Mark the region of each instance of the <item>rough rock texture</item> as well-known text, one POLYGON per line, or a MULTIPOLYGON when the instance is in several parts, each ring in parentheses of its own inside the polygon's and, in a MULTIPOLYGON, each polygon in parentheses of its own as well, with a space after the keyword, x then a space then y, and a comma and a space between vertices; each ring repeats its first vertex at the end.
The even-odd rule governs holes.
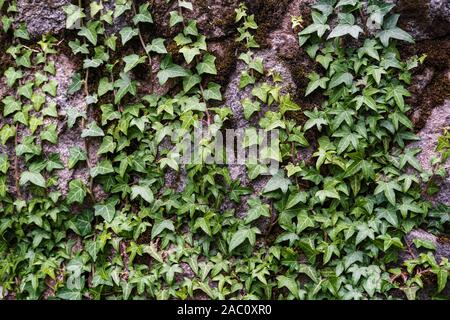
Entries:
POLYGON ((438 237, 426 231, 421 229, 417 229, 412 231, 405 237, 406 243, 409 249, 405 251, 400 255, 400 260, 404 261, 418 256, 420 252, 415 246, 413 242, 416 239, 429 241, 434 244, 436 248, 435 255, 438 263, 444 258, 450 260, 450 243, 449 239, 443 238, 438 237))
MULTIPOLYGON (((425 170, 431 170, 431 166, 430 161, 432 157, 437 157, 438 155, 436 149, 438 139, 442 134, 443 128, 450 126, 450 100, 446 100, 444 104, 435 108, 428 119, 425 126, 418 134, 421 140, 411 145, 411 147, 417 147, 421 149, 421 153, 416 156, 425 170)), ((439 203, 444 203, 450 206, 450 176, 447 176, 440 184, 440 190, 435 197, 432 198, 433 201, 439 203)), ((445 165, 446 170, 450 173, 450 158, 445 165)))
POLYGON ((70 4, 71 0, 49 0, 45 1, 33 0, 19 0, 17 3, 17 7, 19 11, 19 16, 18 21, 26 23, 29 32, 31 36, 36 37, 47 33, 51 33, 55 34, 58 33, 65 28, 65 20, 66 18, 63 9, 64 6, 70 4))
POLYGON ((416 40, 432 39, 443 36, 450 32, 450 2, 447 0, 395 0, 398 6, 396 10, 401 14, 400 25, 413 35, 416 40))

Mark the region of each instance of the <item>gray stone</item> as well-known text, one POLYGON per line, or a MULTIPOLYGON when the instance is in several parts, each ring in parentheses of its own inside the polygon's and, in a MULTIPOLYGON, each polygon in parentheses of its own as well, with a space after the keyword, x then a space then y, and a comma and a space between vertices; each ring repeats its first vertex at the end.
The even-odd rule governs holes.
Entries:
POLYGON ((19 12, 17 21, 26 23, 29 32, 32 37, 38 37, 47 33, 57 34, 58 33, 65 28, 66 17, 62 7, 71 3, 69 0, 49 0, 45 1, 33 0, 18 0, 17 7, 19 12))
MULTIPOLYGON (((438 139, 442 134, 444 128, 450 126, 450 100, 447 100, 443 105, 435 108, 428 119, 425 126, 418 134, 421 140, 411 144, 410 147, 419 148, 421 149, 421 153, 417 155, 417 157, 423 168, 428 171, 431 171, 432 167, 430 162, 432 158, 438 156, 436 149, 438 139)), ((450 206, 450 176, 447 176, 440 185, 440 191, 431 199, 437 203, 444 203, 450 206)), ((444 165, 447 171, 450 172, 450 158, 444 165)))
POLYGON ((405 261, 409 259, 413 259, 420 254, 420 249, 416 248, 413 241, 417 239, 429 241, 434 244, 436 248, 435 255, 436 259, 438 263, 444 258, 450 260, 450 241, 432 234, 426 231, 421 229, 417 229, 412 231, 404 237, 407 245, 407 249, 402 252, 399 257, 401 261, 405 261))

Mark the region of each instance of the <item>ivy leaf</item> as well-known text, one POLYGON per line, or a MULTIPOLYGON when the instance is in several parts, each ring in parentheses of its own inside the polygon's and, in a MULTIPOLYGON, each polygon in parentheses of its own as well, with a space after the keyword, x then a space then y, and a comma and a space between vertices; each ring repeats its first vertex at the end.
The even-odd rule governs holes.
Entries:
POLYGON ((292 295, 297 298, 299 297, 299 293, 298 284, 296 280, 294 278, 285 276, 284 275, 280 275, 276 277, 277 281, 277 284, 278 288, 283 288, 283 287, 287 288, 292 295))
POLYGON ((86 16, 83 12, 83 9, 75 5, 71 4, 64 6, 63 9, 66 14, 66 29, 71 29, 78 23, 80 19, 84 18, 86 16))
POLYGON ((71 95, 80 90, 84 82, 85 81, 81 79, 81 77, 80 73, 76 73, 72 76, 71 83, 68 88, 67 94, 70 95, 71 95))
POLYGON ((67 197, 67 202, 68 204, 77 203, 83 203, 84 199, 86 195, 86 188, 81 180, 77 179, 75 180, 70 181, 69 186, 69 191, 67 197))
POLYGON ((114 153, 114 151, 116 147, 116 143, 113 138, 112 136, 105 136, 103 139, 102 143, 99 148, 97 152, 97 155, 100 155, 106 153, 114 153))
POLYGON ((282 115, 289 111, 298 111, 300 110, 300 106, 292 101, 290 97, 290 94, 285 94, 287 95, 282 96, 280 100, 280 111, 282 115))
POLYGON ((220 101, 222 100, 222 96, 220 91, 221 87, 220 85, 216 83, 210 82, 208 85, 207 89, 205 89, 203 93, 203 97, 206 101, 211 100, 216 100, 220 101))
POLYGON ((115 206, 117 203, 116 199, 112 201, 108 201, 104 204, 98 204, 94 206, 95 212, 95 216, 101 216, 106 222, 111 223, 114 218, 116 211, 115 206))
POLYGON ((170 65, 163 69, 158 72, 157 76, 159 80, 159 85, 164 85, 169 79, 173 78, 190 76, 190 74, 187 70, 180 66, 175 64, 170 64, 170 65))
POLYGON ((247 239, 253 247, 256 241, 255 231, 254 228, 241 228, 243 229, 239 229, 236 233, 234 233, 229 243, 229 251, 230 253, 247 239))
POLYGON ((9 166, 8 157, 6 154, 0 154, 0 172, 4 174, 6 174, 8 170, 9 166))
POLYGON ((320 77, 320 75, 315 72, 312 72, 308 77, 310 80, 306 89, 305 96, 307 96, 319 88, 326 89, 326 86, 329 80, 329 78, 325 77, 320 77))
POLYGON ((73 54, 75 54, 75 55, 79 53, 84 54, 89 54, 88 44, 81 44, 79 39, 74 40, 76 41, 71 41, 69 42, 69 46, 72 50, 73 54))
POLYGON ((136 14, 133 18, 133 22, 136 26, 139 23, 153 23, 153 20, 151 15, 148 9, 149 5, 149 3, 144 3, 146 4, 142 4, 139 8, 139 13, 136 14))
POLYGON ((20 185, 22 186, 29 182, 37 186, 44 188, 46 187, 46 183, 44 178, 41 173, 36 172, 24 171, 26 172, 22 172, 20 179, 20 185))
POLYGON ((126 73, 130 71, 134 68, 139 64, 143 63, 146 61, 146 57, 144 56, 139 57, 139 56, 135 54, 131 54, 123 58, 123 62, 124 61, 126 65, 125 64, 124 72, 126 73))
POLYGON ((265 217, 270 217, 270 213, 269 206, 268 204, 263 204, 259 198, 250 198, 247 202, 250 208, 247 213, 245 219, 245 223, 248 224, 262 216, 265 217))
POLYGON ((104 136, 104 134, 103 130, 99 127, 95 121, 94 121, 89 124, 88 124, 87 128, 83 130, 81 136, 82 138, 91 137, 100 137, 104 136))
POLYGON ((96 46, 97 44, 97 29, 99 25, 99 24, 98 20, 97 22, 92 22, 88 23, 87 27, 81 27, 81 29, 78 33, 78 35, 83 36, 93 45, 96 46))
POLYGON ((374 192, 375 195, 384 192, 384 194, 387 200, 394 206, 396 206, 396 199, 395 190, 400 191, 401 193, 402 190, 400 186, 397 182, 393 181, 388 182, 380 181, 376 183, 379 185, 376 188, 374 192))
POLYGON ((342 84, 344 84, 348 87, 350 87, 352 85, 353 81, 353 77, 350 73, 346 72, 341 72, 343 73, 337 73, 331 78, 328 89, 332 89, 342 84))
POLYGON ((327 39, 330 39, 343 36, 348 34, 352 36, 353 38, 358 39, 359 35, 359 33, 363 33, 363 29, 360 26, 356 25, 342 24, 338 24, 332 31, 329 35, 327 39))
POLYGON ((5 117, 17 111, 20 111, 22 107, 22 104, 12 96, 6 96, 2 101, 3 105, 4 103, 3 116, 5 116, 5 117))
POLYGON ((74 146, 76 147, 71 147, 69 150, 69 155, 68 166, 69 170, 74 168, 78 162, 87 160, 87 156, 85 150, 78 146, 74 146))
POLYGON ((23 76, 23 74, 21 70, 17 70, 13 67, 9 67, 4 73, 7 79, 7 85, 10 87, 12 87, 19 78, 20 80, 23 76))
POLYGON ((151 237, 152 239, 156 237, 161 234, 164 230, 175 231, 175 228, 172 221, 170 220, 162 220, 161 221, 157 221, 154 225, 151 232, 151 237))
POLYGON ((63 288, 57 292, 57 297, 63 300, 81 300, 82 298, 82 294, 81 292, 76 290, 77 289, 69 289, 63 288))
POLYGON ((151 241, 149 245, 143 245, 142 249, 144 253, 145 253, 149 254, 152 258, 161 263, 165 262, 164 261, 163 258, 159 252, 158 251, 154 243, 152 242, 151 241))
POLYGON ((206 74, 204 73, 209 74, 216 75, 217 73, 217 68, 216 70, 215 62, 216 58, 212 55, 210 54, 206 54, 203 59, 202 63, 197 64, 196 68, 199 74, 199 75, 206 74))
POLYGON ((114 84, 114 86, 118 89, 116 93, 114 103, 118 104, 127 93, 129 93, 135 96, 137 92, 136 81, 132 81, 128 76, 126 73, 122 72, 121 74, 120 72, 120 79, 116 80, 114 84))
POLYGON ((151 44, 147 44, 145 48, 145 49, 147 53, 152 52, 154 52, 160 54, 166 54, 167 52, 164 43, 165 40, 161 38, 156 38, 152 40, 151 44))
POLYGON ((200 55, 200 50, 197 48, 192 48, 185 46, 180 49, 179 52, 182 53, 186 62, 186 63, 190 64, 197 55, 200 55))
POLYGON ((291 182, 290 179, 285 178, 284 175, 283 170, 279 170, 267 183, 263 191, 265 193, 275 191, 279 189, 284 193, 286 193, 291 182))
POLYGON ((193 75, 191 75, 184 77, 183 82, 183 91, 187 93, 189 90, 201 82, 201 78, 199 75, 195 74, 193 75))
POLYGON ((30 35, 28 32, 26 25, 22 23, 19 27, 14 30, 14 37, 26 40, 30 40, 30 35))
POLYGON ((177 11, 173 11, 169 13, 170 17, 169 24, 170 27, 172 27, 179 23, 183 22, 183 18, 177 11))
POLYGON ((141 186, 135 185, 131 187, 131 200, 133 200, 139 196, 144 200, 149 203, 152 203, 154 199, 153 193, 149 187, 147 186, 141 186))
POLYGON ((104 95, 110 91, 113 91, 114 89, 114 83, 110 82, 109 81, 107 77, 102 77, 99 82, 99 84, 97 92, 98 97, 100 97, 104 95))
POLYGON ((188 1, 180 0, 178 2, 178 6, 192 11, 193 9, 192 3, 188 1))
POLYGON ((305 212, 301 212, 301 213, 297 215, 298 225, 297 223, 296 233, 299 234, 304 230, 307 228, 311 227, 315 227, 315 223, 313 219, 305 212))
POLYGON ((115 172, 114 171, 114 169, 112 165, 111 161, 107 160, 102 160, 98 165, 92 168, 91 167, 90 174, 93 179, 99 175, 103 175, 111 173, 115 172))
POLYGON ((121 29, 119 33, 120 33, 121 37, 122 45, 125 45, 128 41, 132 39, 133 37, 138 36, 139 32, 138 28, 124 27, 125 28, 121 29))
POLYGON ((446 286, 449 275, 449 272, 446 270, 442 268, 437 271, 437 279, 438 287, 437 292, 439 293, 443 291, 446 286))
POLYGON ((246 120, 250 119, 251 115, 255 112, 256 112, 260 111, 261 103, 257 101, 252 101, 251 99, 247 98, 246 98, 241 102, 244 112, 244 116, 246 120))
POLYGON ((405 41, 410 43, 414 43, 414 40, 411 35, 406 32, 398 27, 396 27, 389 29, 380 31, 377 35, 383 45, 383 46, 388 47, 390 39, 396 39, 405 41))

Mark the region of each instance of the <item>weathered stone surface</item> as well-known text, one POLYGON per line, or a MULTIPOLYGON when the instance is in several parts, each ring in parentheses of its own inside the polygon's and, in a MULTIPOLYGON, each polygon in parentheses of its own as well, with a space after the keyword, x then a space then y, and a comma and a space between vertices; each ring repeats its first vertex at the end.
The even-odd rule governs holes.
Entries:
POLYGON ((56 34, 65 28, 66 17, 63 10, 63 6, 70 4, 71 0, 49 0, 45 1, 33 0, 19 0, 17 3, 17 7, 19 12, 18 21, 26 23, 29 32, 31 36, 36 37, 48 33, 56 34))
POLYGON ((405 238, 406 243, 408 250, 403 251, 400 255, 400 260, 403 261, 417 257, 420 253, 420 249, 418 250, 415 246, 413 241, 416 239, 429 241, 434 244, 436 248, 435 255, 436 259, 438 263, 444 258, 450 260, 450 243, 449 239, 441 238, 421 229, 417 229, 410 232, 405 238))
MULTIPOLYGON (((443 105, 438 107, 433 110, 424 127, 418 134, 421 140, 410 145, 412 147, 417 147, 421 149, 421 153, 416 156, 425 170, 431 171, 432 167, 430 162, 433 157, 438 157, 436 150, 438 139, 442 134, 444 128, 450 126, 450 100, 447 100, 443 105)), ((432 198, 434 202, 450 205, 450 176, 447 176, 440 184, 440 191, 432 198)), ((447 171, 450 172, 450 158, 444 165, 447 171)))
POLYGON ((450 2, 447 0, 397 0, 393 2, 399 6, 396 8, 397 12, 401 14, 400 25, 413 35, 416 40, 430 39, 444 36, 450 32, 450 2))

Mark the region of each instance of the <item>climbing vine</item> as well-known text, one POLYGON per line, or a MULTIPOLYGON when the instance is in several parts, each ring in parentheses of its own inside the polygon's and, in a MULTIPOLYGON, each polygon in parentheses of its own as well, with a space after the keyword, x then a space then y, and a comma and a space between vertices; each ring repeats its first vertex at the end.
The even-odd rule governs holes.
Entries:
POLYGON ((38 42, 30 37, 25 24, 16 22, 16 1, 0 1, 2 32, 12 40, 5 52, 11 62, 1 72, 7 93, 0 107, 0 297, 20 299, 109 299, 186 299, 206 296, 211 299, 362 299, 405 297, 413 300, 429 274, 436 280, 436 297, 446 289, 450 266, 448 260, 434 258, 435 245, 426 241, 413 241, 420 254, 399 261, 399 252, 413 252, 404 236, 414 229, 425 226, 441 232, 448 228, 448 208, 425 201, 427 195, 435 193, 449 156, 448 130, 440 138, 431 173, 425 171, 415 157, 421 151, 406 146, 417 138, 412 131, 407 100, 412 71, 422 60, 422 56, 403 61, 396 47, 397 41, 413 42, 413 38, 397 26, 398 15, 392 13, 393 6, 382 1, 320 0, 312 6, 312 23, 306 26, 302 17, 292 17, 293 28, 298 31, 299 44, 319 68, 310 74, 306 96, 318 91, 325 97, 320 107, 305 111, 283 88, 283 76, 266 67, 253 33, 258 29, 257 18, 243 2, 235 11, 236 41, 241 48, 237 59, 244 65, 237 87, 247 94, 239 103, 248 126, 244 132, 243 149, 261 145, 261 161, 249 160, 244 164, 249 183, 233 179, 227 164, 207 163, 211 157, 227 158, 215 148, 218 134, 225 131, 236 114, 223 102, 223 89, 217 79, 216 59, 195 19, 190 18, 194 9, 192 2, 179 0, 172 3, 167 22, 174 37, 163 37, 154 32, 153 1, 120 0, 74 1, 63 8, 66 16, 65 39, 46 34, 38 42), (60 47, 64 46, 79 63, 68 84, 58 83, 56 62, 60 47), (181 164, 185 136, 194 136, 198 127, 206 130, 199 147, 199 163, 181 164), (83 143, 73 142, 66 155, 55 151, 63 132, 74 132, 83 143), (278 132, 276 147, 263 145, 257 131, 278 132), (303 161, 298 152, 313 147, 312 163, 303 161), (81 102, 77 105, 62 106, 57 95, 81 102), (302 124, 290 115, 302 112, 307 118, 302 124), (59 171, 73 172, 69 181, 63 181, 59 171), (273 172, 267 162, 276 161, 281 167, 273 172), (252 184, 264 180, 266 185, 256 191, 252 184), (318 139, 314 143, 306 138, 312 132, 318 139), (237 205, 244 205, 244 214, 236 212, 237 205))

